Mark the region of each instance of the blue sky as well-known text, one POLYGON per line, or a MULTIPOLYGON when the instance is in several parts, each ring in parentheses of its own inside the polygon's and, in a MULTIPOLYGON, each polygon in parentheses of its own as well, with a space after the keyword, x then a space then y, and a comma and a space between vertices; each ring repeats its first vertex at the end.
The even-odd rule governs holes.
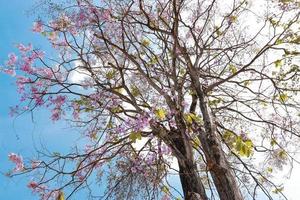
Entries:
MULTIPOLYGON (((60 123, 53 124, 52 122, 49 122, 49 114, 44 111, 39 111, 34 114, 34 119, 29 113, 16 118, 12 118, 8 116, 10 106, 18 105, 18 95, 14 83, 14 79, 4 74, 0 74, 0 174, 0 199, 15 199, 30 200, 39 198, 31 194, 31 191, 25 187, 30 177, 24 176, 13 178, 8 178, 3 175, 14 166, 9 162, 7 157, 8 153, 13 152, 19 153, 28 158, 33 156, 35 151, 35 147, 39 147, 42 144, 52 151, 65 151, 70 147, 71 143, 79 137, 78 133, 73 130, 67 129, 67 125, 60 123)), ((27 16, 26 13, 32 7, 35 0, 0 0, 0 66, 3 65, 9 53, 16 51, 15 45, 18 43, 33 43, 35 47, 46 49, 49 53, 50 49, 47 41, 40 35, 32 33, 31 28, 35 16, 27 16)), ((286 190, 290 199, 298 200, 300 195, 300 191, 296 187, 300 186, 299 178, 300 173, 299 166, 296 166, 291 180, 287 182, 286 190)))
MULTIPOLYGON (((78 136, 75 131, 66 130, 67 125, 60 123, 54 124, 48 120, 49 116, 48 112, 40 111, 34 114, 33 120, 30 114, 23 115, 17 118, 13 118, 8 116, 10 106, 18 105, 18 96, 14 83, 14 79, 4 74, 0 74, 0 173, 0 199, 20 199, 25 200, 38 199, 38 197, 32 195, 30 190, 26 186, 27 182, 31 179, 27 176, 22 176, 14 178, 8 178, 3 175, 14 166, 8 160, 7 153, 14 152, 21 154, 25 159, 35 155, 35 147, 38 148, 42 144, 52 151, 60 151, 67 150, 66 146, 70 147, 66 141, 73 141, 78 136)), ((8 53, 16 51, 15 45, 18 43, 28 44, 30 41, 36 47, 44 49, 49 52, 49 48, 47 40, 39 35, 31 32, 32 23, 34 20, 34 16, 29 16, 25 13, 31 9, 36 0, 0 0, 0 66, 4 64, 7 57, 8 53)))
MULTIPOLYGON (((50 114, 45 110, 39 110, 32 115, 28 114, 23 114, 19 117, 15 118, 9 116, 9 107, 14 106, 19 104, 19 96, 16 91, 15 80, 14 78, 0 72, 0 199, 5 199, 38 200, 38 196, 33 195, 26 185, 33 178, 27 175, 10 178, 4 175, 15 166, 8 159, 8 154, 12 152, 22 155, 24 159, 34 157, 36 149, 41 149, 43 144, 50 152, 57 152, 66 153, 81 136, 77 130, 71 129, 69 125, 62 122, 53 123, 49 118, 50 114)), ((35 48, 39 48, 45 50, 48 55, 52 51, 47 40, 42 36, 31 31, 32 25, 36 16, 28 16, 27 13, 32 7, 37 0, 0 0, 0 67, 3 66, 9 53, 13 52, 17 53, 16 44, 21 43, 25 44, 32 43, 35 48)), ((85 193, 81 192, 71 199, 85 199, 85 193)), ((100 188, 97 188, 97 192, 102 192, 106 185, 100 188)))
MULTIPOLYGON (((8 162, 7 155, 10 152, 25 153, 27 156, 33 152, 33 145, 30 133, 33 129, 33 124, 28 123, 28 116, 23 116, 19 119, 15 119, 8 117, 9 107, 18 103, 17 96, 13 83, 13 79, 2 74, 0 76, 0 164, 1 162, 0 169, 1 173, 6 173, 13 165, 8 162)), ((32 1, 10 0, 11 1, 0 0, 0 65, 2 65, 6 59, 8 53, 15 50, 14 45, 18 42, 25 42, 34 41, 41 42, 40 38, 30 33, 30 28, 32 19, 24 17, 26 10, 30 8, 32 1)), ((22 177, 14 179, 8 178, 0 174, 0 198, 13 199, 34 199, 30 192, 26 187, 26 177, 22 177)))

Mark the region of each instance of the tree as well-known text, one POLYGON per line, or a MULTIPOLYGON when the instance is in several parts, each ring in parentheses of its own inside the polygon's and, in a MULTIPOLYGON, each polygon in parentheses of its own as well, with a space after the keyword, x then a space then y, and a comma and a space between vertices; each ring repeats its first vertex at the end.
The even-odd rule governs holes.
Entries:
POLYGON ((77 0, 77 2, 61 4, 49 3, 52 11, 49 22, 40 19, 34 23, 33 31, 46 36, 59 54, 49 59, 42 51, 22 44, 18 45, 21 54, 19 60, 15 54, 10 54, 5 72, 14 75, 16 70, 20 71, 16 77, 19 91, 26 106, 12 109, 13 113, 32 112, 40 107, 51 109, 51 119, 55 121, 68 119, 72 125, 77 126, 89 140, 85 147, 77 146, 67 155, 39 153, 39 158, 32 161, 32 166, 25 163, 20 155, 11 154, 10 159, 17 164, 14 173, 36 173, 35 179, 27 185, 43 199, 56 198, 64 193, 67 198, 83 187, 91 191, 91 181, 103 177, 107 182, 107 190, 101 198, 130 199, 174 199, 181 195, 176 187, 168 182, 169 173, 176 171, 180 178, 184 199, 202 199, 240 200, 247 198, 257 199, 261 194, 273 199, 273 193, 283 196, 283 187, 272 181, 272 172, 282 169, 285 164, 292 166, 295 161, 294 154, 299 138, 299 67, 296 62, 299 57, 299 3, 294 0, 267 1, 169 0, 103 0, 99 2, 88 0, 77 0), (178 170, 172 169, 171 158, 178 160, 178 170))

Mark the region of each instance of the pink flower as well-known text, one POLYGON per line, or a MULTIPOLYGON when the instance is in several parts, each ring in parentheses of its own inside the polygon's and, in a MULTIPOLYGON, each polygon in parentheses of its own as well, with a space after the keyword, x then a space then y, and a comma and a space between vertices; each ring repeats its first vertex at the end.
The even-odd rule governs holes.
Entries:
POLYGON ((137 168, 136 167, 132 167, 131 170, 132 173, 137 173, 137 168))
POLYGON ((8 156, 10 161, 11 161, 16 164, 16 167, 14 168, 14 172, 19 172, 24 170, 24 165, 22 156, 18 155, 14 153, 10 153, 8 156))
POLYGON ((60 108, 65 102, 66 98, 66 96, 58 95, 55 99, 51 99, 51 101, 54 105, 55 103, 56 108, 60 108))
POLYGON ((34 169, 41 165, 41 161, 37 160, 33 160, 32 162, 31 160, 31 167, 34 169))
POLYGON ((82 170, 78 170, 75 174, 75 175, 81 183, 82 182, 83 182, 85 178, 85 175, 84 175, 82 170))
POLYGON ((39 33, 43 32, 43 25, 41 21, 36 21, 38 22, 34 22, 33 25, 32 31, 35 32, 39 33))
POLYGON ((26 63, 23 64, 20 68, 21 70, 29 74, 32 74, 34 70, 33 69, 31 66, 31 64, 26 62, 26 63))
POLYGON ((34 51, 31 56, 31 60, 32 58, 33 60, 38 58, 42 59, 44 57, 45 53, 44 51, 34 51))
POLYGON ((31 79, 23 76, 18 76, 17 78, 16 85, 17 83, 18 92, 20 93, 24 93, 25 89, 25 86, 26 84, 31 82, 31 79))
POLYGON ((164 195, 161 199, 162 200, 170 200, 172 199, 168 196, 170 195, 165 194, 164 195))
POLYGON ((15 76, 16 74, 15 70, 13 69, 4 69, 3 72, 11 76, 15 76))
POLYGON ((17 61, 17 56, 13 53, 11 53, 8 55, 9 59, 6 63, 7 66, 14 66, 17 61))
POLYGON ((27 46, 26 46, 22 44, 18 44, 17 47, 22 53, 26 53, 31 50, 32 50, 32 45, 30 44, 27 46))
POLYGON ((48 38, 51 42, 53 42, 57 40, 58 38, 58 33, 56 32, 50 32, 48 38))
POLYGON ((42 76, 47 79, 51 79, 52 78, 54 74, 52 70, 48 68, 39 68, 36 70, 36 74, 37 73, 41 76, 42 76))
POLYGON ((19 108, 18 104, 17 106, 13 107, 10 107, 10 109, 9 116, 13 117, 14 115, 18 114, 19 108))
POLYGON ((32 189, 36 189, 38 187, 38 183, 34 181, 30 181, 27 185, 28 188, 32 189))
POLYGON ((77 120, 78 120, 80 116, 79 117, 80 111, 80 105, 74 102, 72 104, 73 111, 73 115, 72 113, 74 119, 77 120))
POLYGON ((51 120, 54 121, 58 121, 61 117, 62 113, 61 109, 56 108, 52 110, 51 113, 51 120))

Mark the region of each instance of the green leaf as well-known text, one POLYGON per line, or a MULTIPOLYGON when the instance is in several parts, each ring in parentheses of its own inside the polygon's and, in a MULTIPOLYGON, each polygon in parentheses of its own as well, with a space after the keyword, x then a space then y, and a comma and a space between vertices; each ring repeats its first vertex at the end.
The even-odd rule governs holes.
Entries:
POLYGON ((239 135, 238 137, 237 135, 234 147, 234 149, 236 152, 237 153, 241 156, 251 157, 249 156, 252 154, 253 150, 253 145, 252 141, 248 139, 249 140, 243 141, 242 139, 239 135))
POLYGON ((235 66, 231 64, 229 66, 229 70, 233 73, 231 74, 235 74, 237 71, 237 70, 236 66, 235 66))
POLYGON ((188 124, 192 124, 193 123, 193 119, 190 114, 192 114, 190 113, 188 114, 184 114, 184 118, 187 123, 188 124))
POLYGON ((152 56, 149 63, 150 65, 154 65, 158 63, 157 57, 153 56, 152 56))
POLYGON ((233 23, 237 21, 237 16, 232 15, 232 16, 229 17, 230 22, 233 23))
POLYGON ((284 187, 281 187, 277 188, 275 190, 271 191, 276 194, 281 193, 283 191, 284 187))
POLYGON ((216 31, 217 36, 221 36, 222 34, 221 29, 220 31, 220 27, 216 26, 214 27, 215 29, 215 33, 216 31))
POLYGON ((287 154, 285 150, 281 150, 280 152, 279 150, 278 156, 282 159, 286 159, 287 158, 287 154))
POLYGON ((273 168, 269 167, 268 166, 267 171, 268 173, 272 173, 273 172, 273 168))
POLYGON ((283 40, 282 39, 278 39, 275 44, 278 45, 282 44, 283 42, 283 40))
POLYGON ((42 35, 46 37, 47 36, 47 32, 43 31, 45 32, 41 32, 42 35))
POLYGON ((106 74, 106 78, 110 80, 111 79, 113 79, 116 75, 116 70, 112 69, 113 70, 109 70, 106 74))
POLYGON ((141 44, 146 47, 148 47, 150 45, 150 41, 147 39, 142 39, 141 44))
POLYGON ((59 156, 62 155, 58 152, 53 152, 53 156, 59 156))
POLYGON ((139 96, 140 94, 140 92, 138 88, 134 85, 132 85, 130 89, 131 89, 131 94, 135 97, 139 96))
POLYGON ((202 121, 201 117, 200 117, 193 113, 185 113, 184 116, 184 118, 187 124, 190 125, 194 122, 198 123, 198 124, 202 122, 202 121))
POLYGON ((156 117, 160 120, 164 120, 166 118, 166 114, 167 114, 166 110, 162 108, 160 108, 156 110, 155 111, 154 113, 156 117))
POLYGON ((274 20, 273 18, 269 18, 269 20, 272 25, 273 26, 277 26, 278 25, 278 21, 274 20))
POLYGON ((239 153, 241 153, 242 149, 242 145, 243 147, 242 142, 242 141, 240 137, 237 137, 235 146, 235 150, 239 153))
POLYGON ((180 76, 183 76, 186 72, 187 71, 183 68, 180 68, 179 73, 180 76))
POLYGON ((162 192, 163 192, 167 194, 169 193, 169 188, 167 186, 163 186, 162 188, 162 192))
POLYGON ((273 146, 278 143, 276 141, 275 139, 272 139, 270 143, 271 146, 273 146))
POLYGON ((129 138, 131 141, 135 143, 137 139, 139 140, 143 139, 142 138, 141 132, 134 132, 134 131, 130 133, 129 138))
POLYGON ((210 106, 216 106, 223 101, 221 100, 223 99, 212 99, 214 100, 210 100, 209 103, 210 106))
POLYGON ((277 66, 277 68, 282 66, 282 60, 277 60, 274 62, 275 66, 276 68, 277 66))
POLYGON ((230 143, 233 139, 233 138, 237 137, 230 131, 226 130, 223 134, 223 140, 224 138, 225 142, 230 143))
POLYGON ((199 148, 201 145, 201 143, 198 137, 195 137, 192 142, 193 147, 195 148, 199 148))
POLYGON ((109 129, 113 128, 113 124, 112 121, 109 121, 107 125, 108 130, 109 129))
POLYGON ((61 191, 59 191, 59 196, 58 194, 57 200, 65 200, 64 195, 65 194, 61 191))
POLYGON ((245 82, 244 80, 244 86, 246 87, 250 85, 251 81, 250 80, 246 80, 245 82))
POLYGON ((109 110, 113 113, 119 113, 123 111, 121 107, 119 106, 115 106, 117 107, 113 107, 109 110))
POLYGON ((279 95, 279 98, 280 102, 285 103, 288 99, 289 98, 287 94, 285 93, 283 93, 279 95))

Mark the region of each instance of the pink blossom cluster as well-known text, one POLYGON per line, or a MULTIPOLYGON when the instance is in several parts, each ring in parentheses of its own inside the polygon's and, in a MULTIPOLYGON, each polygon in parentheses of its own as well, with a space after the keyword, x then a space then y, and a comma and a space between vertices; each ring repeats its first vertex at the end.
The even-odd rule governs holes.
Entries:
MULTIPOLYGON (((21 95, 21 101, 29 100, 35 103, 34 107, 35 106, 42 106, 45 102, 43 98, 47 91, 48 87, 52 82, 54 77, 54 72, 52 69, 44 67, 44 68, 34 66, 34 63, 38 60, 43 58, 45 53, 42 51, 34 50, 31 44, 26 45, 22 44, 18 44, 17 47, 20 52, 20 59, 13 53, 9 54, 9 58, 6 64, 9 67, 3 71, 7 74, 14 75, 15 69, 19 69, 22 75, 17 75, 16 80, 17 90, 21 95)), ((52 99, 51 103, 56 107, 52 112, 52 120, 59 120, 62 113, 60 108, 65 99, 65 97, 58 96, 56 99, 52 99)), ((12 108, 10 114, 13 115, 18 113, 18 109, 22 111, 28 110, 28 108, 25 109, 19 106, 12 108)), ((39 29, 40 24, 36 24, 36 29, 39 29)), ((62 77, 56 74, 55 78, 60 78, 62 77)))
POLYGON ((39 20, 39 21, 34 22, 33 25, 32 31, 38 33, 39 33, 43 32, 44 28, 43 30, 43 25, 42 21, 39 20))
POLYGON ((8 55, 9 59, 6 63, 7 66, 14 66, 15 65, 17 61, 17 56, 13 53, 11 53, 8 55))
POLYGON ((18 58, 14 53, 10 53, 8 56, 8 60, 6 62, 6 66, 8 67, 1 70, 2 71, 6 74, 10 75, 11 76, 15 76, 16 74, 15 70, 15 66, 17 62, 18 58))
POLYGON ((129 120, 127 124, 128 124, 129 127, 131 127, 131 129, 135 132, 141 131, 146 128, 149 127, 149 117, 146 115, 142 115, 138 116, 135 120, 129 120))
POLYGON ((164 194, 161 199, 162 200, 171 200, 170 196, 168 194, 164 194))
POLYGON ((157 150, 158 154, 163 155, 171 155, 172 153, 172 152, 171 148, 167 145, 163 143, 163 144, 158 145, 157 150))
POLYGON ((28 46, 25 45, 21 43, 17 45, 17 47, 22 54, 24 54, 32 50, 32 44, 28 44, 28 46))
POLYGON ((23 44, 18 44, 17 47, 21 53, 21 57, 22 56, 19 62, 17 62, 18 60, 18 58, 15 53, 11 53, 8 55, 8 59, 6 63, 7 68, 4 69, 3 72, 14 76, 15 74, 16 67, 19 67, 21 71, 22 71, 28 74, 32 74, 34 72, 34 68, 32 66, 33 63, 36 59, 41 58, 44 56, 44 52, 40 51, 32 51, 32 45, 30 44, 27 46, 23 44))
POLYGON ((109 21, 111 18, 111 9, 99 8, 90 4, 91 5, 87 5, 79 4, 80 11, 77 13, 74 14, 77 15, 76 19, 81 25, 86 24, 94 23, 98 23, 98 21, 102 22, 105 21, 109 21))
MULTIPOLYGON (((29 78, 24 76, 17 76, 16 85, 17 85, 17 89, 18 93, 23 94, 25 91, 25 85, 30 83, 33 81, 29 78)), ((22 99, 23 102, 25 99, 22 99)))
MULTIPOLYGON (((85 149, 85 153, 89 155, 83 160, 85 161, 79 160, 75 170, 76 171, 74 175, 80 182, 84 181, 89 175, 90 171, 92 170, 101 168, 105 162, 107 162, 108 161, 104 159, 104 154, 108 152, 106 146, 96 149, 95 148, 93 145, 86 145, 85 149)), ((108 156, 105 157, 109 157, 109 154, 108 156)))
POLYGON ((133 158, 131 159, 132 163, 132 167, 130 169, 132 173, 135 173, 142 174, 146 175, 146 169, 144 165, 144 160, 139 157, 135 158, 133 158))
POLYGON ((35 61, 35 60, 43 58, 44 54, 44 52, 40 51, 31 51, 30 53, 24 52, 22 52, 22 62, 20 64, 20 69, 24 72, 28 74, 34 74, 36 69, 32 66, 35 61))
POLYGON ((9 69, 3 69, 2 71, 6 74, 11 76, 15 76, 16 74, 15 69, 11 68, 9 69))
POLYGON ((125 158, 130 162, 124 161, 120 161, 118 162, 118 166, 121 171, 129 171, 134 174, 143 176, 144 178, 153 183, 157 184, 158 182, 159 177, 157 177, 156 168, 159 163, 158 162, 157 158, 158 158, 157 154, 153 153, 150 153, 146 155, 141 154, 137 156, 133 156, 129 154, 124 153, 123 157, 127 157, 125 158))
POLYGON ((57 120, 61 119, 61 115, 63 114, 63 111, 62 107, 65 102, 66 102, 66 98, 68 97, 65 96, 60 95, 56 96, 56 98, 52 98, 54 97, 50 96, 49 99, 52 105, 54 105, 54 107, 51 112, 52 113, 51 118, 53 121, 57 121, 57 120))
POLYGON ((78 103, 74 102, 72 102, 72 106, 73 112, 72 113, 73 119, 77 120, 80 119, 80 105, 78 103))
POLYGON ((36 181, 30 181, 27 185, 28 188, 32 190, 32 192, 39 195, 41 200, 49 200, 51 199, 56 200, 59 195, 59 190, 50 190, 46 185, 37 183, 36 181))
MULTIPOLYGON (((129 134, 132 132, 138 132, 142 131, 147 128, 149 128, 151 118, 146 114, 142 115, 138 115, 135 119, 127 118, 126 119, 124 122, 114 127, 112 132, 116 134, 118 136, 124 136, 129 134)), ((113 135, 110 136, 113 137, 113 135)), ((111 137, 110 139, 112 139, 111 137)))
POLYGON ((11 161, 16 165, 13 171, 16 172, 20 172, 24 170, 24 165, 22 156, 18 155, 14 153, 10 153, 8 156, 10 161, 11 161))

